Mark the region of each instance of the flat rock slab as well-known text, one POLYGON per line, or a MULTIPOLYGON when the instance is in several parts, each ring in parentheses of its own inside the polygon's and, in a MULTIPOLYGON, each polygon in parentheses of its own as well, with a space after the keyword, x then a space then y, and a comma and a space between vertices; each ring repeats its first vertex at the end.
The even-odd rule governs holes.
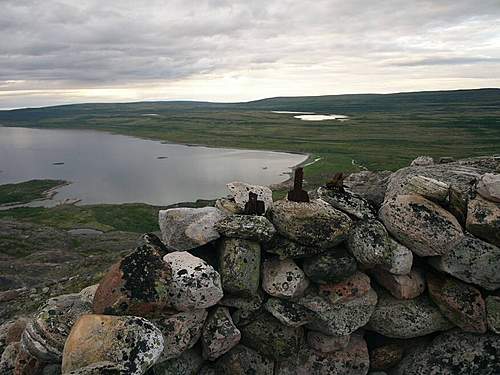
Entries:
POLYGON ((284 325, 292 327, 297 327, 302 326, 312 321, 315 317, 313 312, 298 304, 289 301, 276 298, 269 298, 264 305, 265 309, 284 325))
POLYGON ((276 233, 275 229, 271 222, 266 218, 262 216, 250 215, 231 215, 216 223, 215 227, 218 232, 225 237, 238 238, 261 242, 266 242, 271 240, 276 233))
POLYGON ((372 206, 367 200, 348 191, 344 191, 330 190, 324 187, 321 187, 317 190, 319 198, 325 201, 335 208, 340 210, 349 215, 358 219, 371 219, 376 217, 374 208, 372 206))
POLYGON ((392 172, 388 171, 379 171, 375 172, 369 171, 362 171, 360 172, 352 173, 343 181, 345 188, 351 192, 356 194, 364 198, 378 208, 383 202, 389 178, 392 172))

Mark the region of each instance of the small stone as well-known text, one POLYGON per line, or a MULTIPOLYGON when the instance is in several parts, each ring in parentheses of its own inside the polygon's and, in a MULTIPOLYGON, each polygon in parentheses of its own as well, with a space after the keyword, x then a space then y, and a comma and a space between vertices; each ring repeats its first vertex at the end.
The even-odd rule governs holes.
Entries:
POLYGON ((270 241, 277 232, 271 222, 266 218, 262 216, 252 215, 231 215, 216 223, 215 227, 218 232, 225 237, 245 239, 260 242, 270 241))
POLYGON ((256 295, 259 288, 260 276, 260 269, 261 249, 259 243, 242 239, 224 238, 219 244, 218 248, 219 260, 219 269, 221 276, 224 292, 235 295, 246 296, 256 295))
POLYGON ((343 249, 336 249, 331 252, 326 254, 322 254, 306 259, 303 264, 303 268, 305 273, 313 282, 323 284, 342 281, 355 273, 357 269, 356 259, 349 254, 343 249))
POLYGON ((500 296, 487 296, 486 300, 487 320, 488 328, 493 332, 500 335, 500 296))
POLYGON ((181 312, 171 316, 159 319, 152 320, 152 322, 161 332, 163 336, 164 348, 159 361, 162 361, 177 357, 187 350, 193 347, 200 338, 202 333, 203 326, 208 315, 205 309, 197 309, 191 311, 181 312))
POLYGON ((415 166, 429 166, 434 164, 434 160, 432 157, 428 156, 420 156, 416 158, 410 163, 410 166, 414 167, 415 166))
POLYGON ((273 298, 269 298, 264 305, 265 309, 284 325, 292 327, 299 327, 306 324, 310 322, 315 318, 314 313, 302 306, 298 304, 294 303, 290 301, 273 298))
POLYGON ((409 338, 423 336, 430 334, 434 332, 447 330, 453 327, 453 326, 430 301, 425 295, 409 300, 399 300, 382 291, 378 291, 379 300, 369 322, 367 329, 374 331, 382 335, 393 338, 409 338))
POLYGON ((406 188, 408 192, 412 194, 416 194, 428 199, 437 203, 447 203, 449 195, 449 185, 441 181, 431 178, 419 175, 415 175, 409 179, 406 188))
POLYGON ((344 240, 353 221, 347 215, 320 200, 312 201, 308 203, 302 202, 295 202, 282 200, 275 203, 271 213, 271 220, 280 234, 305 246, 327 249, 334 247, 344 240))
POLYGON ((147 375, 197 375, 202 367, 204 362, 201 354, 198 349, 193 348, 185 351, 177 357, 160 363, 153 366, 147 373, 147 375))
POLYGON ((233 199, 223 198, 219 198, 221 199, 217 199, 214 206, 228 215, 237 214, 242 214, 245 210, 239 206, 233 199))
POLYGON ((398 195, 395 198, 385 202, 380 211, 380 217, 387 229, 396 239, 415 253, 420 256, 429 256, 446 254, 450 249, 451 244, 463 237, 462 228, 454 216, 436 204, 418 195, 398 195))
POLYGON ((273 375, 274 371, 274 362, 271 360, 261 355, 255 351, 241 344, 236 346, 227 353, 225 354, 216 362, 215 367, 216 374, 247 375, 255 374, 256 375, 273 375))
POLYGON ((347 214, 358 219, 372 219, 376 217, 374 209, 368 201, 348 191, 343 191, 331 190, 321 186, 318 190, 318 197, 323 200, 335 208, 342 211, 347 214))
POLYGON ((404 352, 404 348, 400 345, 392 344, 387 344, 373 349, 370 353, 370 368, 374 370, 389 370, 400 362, 403 357, 404 352))
POLYGON ((445 317, 466 332, 485 333, 487 329, 486 324, 486 315, 485 302, 482 297, 480 291, 473 287, 457 280, 450 278, 441 277, 430 272, 427 277, 427 283, 430 297, 439 308, 445 317))
POLYGON ((412 299, 417 297, 423 293, 425 289, 425 280, 422 270, 414 269, 407 275, 395 275, 380 269, 373 269, 370 274, 374 277, 376 281, 392 294, 396 299, 412 299))
POLYGON ((309 285, 309 281, 302 270, 297 266, 293 260, 289 259, 282 260, 276 259, 269 259, 264 262, 262 274, 262 287, 266 293, 274 297, 283 298, 294 298, 299 297, 302 295, 309 285))
POLYGON ((92 304, 97 290, 99 286, 99 284, 95 284, 90 286, 89 286, 81 290, 79 294, 80 294, 82 300, 92 304))
POLYGON ((167 246, 179 251, 184 250, 190 250, 216 240, 220 237, 219 233, 215 230, 215 224, 226 216, 224 212, 214 207, 205 207, 201 208, 175 208, 159 211, 159 225, 162 233, 163 241, 167 246))
POLYGON ((278 255, 281 259, 292 258, 301 258, 313 256, 321 253, 326 250, 316 247, 310 247, 302 245, 296 242, 290 240, 282 236, 276 235, 270 242, 262 244, 266 252, 278 255))
POLYGON ((494 202, 500 203, 500 174, 487 173, 482 175, 477 185, 477 192, 484 198, 489 201, 494 202))
POLYGON ((202 340, 203 354, 203 358, 213 361, 218 358, 238 344, 241 338, 241 334, 234 324, 228 309, 224 307, 217 307, 209 316, 203 329, 202 340))
POLYGON ((100 362, 108 362, 123 366, 127 374, 142 374, 154 364, 160 357, 164 348, 162 333, 151 323, 144 318, 127 316, 84 315, 74 325, 65 345, 62 363, 62 372, 66 373, 75 370, 100 362))
POLYGON ((388 180, 392 172, 388 171, 379 171, 375 172, 369 171, 362 171, 350 174, 343 182, 346 189, 349 191, 362 197, 378 208, 382 204, 385 194, 387 188, 388 180))
POLYGON ((361 272, 357 272, 341 282, 330 284, 323 284, 319 286, 319 295, 325 298, 332 303, 344 302, 361 297, 367 294, 371 288, 370 278, 365 274, 361 272))
POLYGON ((242 344, 251 348, 266 356, 271 356, 277 360, 283 360, 295 356, 299 349, 303 338, 303 331, 302 327, 295 328, 286 326, 282 324, 271 315, 267 313, 263 313, 258 318, 240 329, 242 336, 241 340, 242 344))
POLYGON ((249 200, 249 193, 251 192, 257 195, 257 200, 263 201, 265 206, 265 210, 268 211, 273 205, 272 192, 270 188, 265 186, 252 185, 241 182, 231 182, 226 185, 229 190, 232 197, 241 210, 244 210, 246 204, 249 200))
POLYGON ((351 335, 341 336, 329 336, 319 332, 313 331, 308 331, 306 339, 308 346, 313 349, 322 353, 328 353, 345 349, 348 345, 350 340, 351 335))
POLYGON ((476 236, 500 248, 500 203, 489 201, 478 195, 476 198, 469 201, 467 209, 466 229, 471 233, 476 236))
POLYGON ((171 282, 164 286, 169 298, 169 304, 177 310, 182 311, 207 308, 216 304, 223 296, 221 278, 218 272, 211 266, 203 260, 194 256, 187 252, 175 252, 164 255, 163 261, 171 267, 172 277, 171 282))
POLYGON ((406 247, 391 238, 390 239, 391 247, 391 251, 386 253, 386 257, 384 263, 380 265, 380 267, 395 275, 406 275, 410 273, 412 267, 413 261, 413 253, 406 247))

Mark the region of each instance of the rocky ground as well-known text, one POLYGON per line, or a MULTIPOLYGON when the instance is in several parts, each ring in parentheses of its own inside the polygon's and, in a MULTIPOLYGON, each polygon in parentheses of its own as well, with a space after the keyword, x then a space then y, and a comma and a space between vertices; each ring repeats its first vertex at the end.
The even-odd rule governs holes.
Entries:
POLYGON ((238 183, 229 185, 233 197, 218 200, 213 208, 173 208, 159 212, 162 241, 153 234, 144 234, 137 245, 135 236, 114 243, 113 233, 97 238, 76 238, 83 243, 69 256, 67 249, 74 239, 69 233, 31 226, 21 228, 4 222, 7 242, 9 233, 26 237, 26 247, 34 246, 40 250, 18 259, 10 254, 5 286, 2 308, 11 319, 0 326, 0 373, 89 375, 94 374, 216 374, 341 374, 354 375, 499 374, 500 363, 500 156, 437 162, 423 156, 394 174, 363 172, 349 176, 342 185, 329 183, 310 194, 310 201, 281 200, 273 203, 269 188, 238 183), (57 285, 65 285, 57 278, 69 269, 75 266, 79 287, 90 285, 77 293, 67 294, 68 290, 43 286, 48 294, 65 294, 47 300, 33 315, 18 308, 30 304, 41 294, 22 291, 23 282, 37 283, 37 274, 53 277, 57 285), (249 214, 248 192, 262 202, 264 216, 249 214), (21 269, 24 257, 32 267, 32 273, 21 269), (92 275, 103 271, 99 283, 93 285, 92 275), (50 248, 37 246, 43 240, 52 241, 50 248), (6 305, 19 306, 12 312, 6 305))

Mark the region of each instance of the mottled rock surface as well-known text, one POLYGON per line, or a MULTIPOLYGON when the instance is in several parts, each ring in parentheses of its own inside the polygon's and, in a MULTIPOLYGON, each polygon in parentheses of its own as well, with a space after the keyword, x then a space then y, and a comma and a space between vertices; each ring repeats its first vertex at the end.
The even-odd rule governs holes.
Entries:
POLYGON ((416 158, 410 163, 410 166, 414 167, 415 166, 427 166, 434 165, 434 160, 432 157, 428 156, 420 156, 416 158))
POLYGON ((398 364, 402 358, 404 353, 404 349, 401 345, 393 344, 387 344, 376 348, 370 351, 370 368, 376 370, 388 370, 398 364))
POLYGON ((179 356, 155 365, 145 374, 149 375, 197 375, 203 365, 204 361, 200 352, 200 351, 195 348, 188 350, 184 352, 179 356))
POLYGON ((361 297, 368 293, 371 288, 371 282, 369 277, 365 274, 361 272, 356 272, 351 276, 337 283, 321 284, 318 289, 320 295, 331 303, 335 303, 349 300, 361 297))
POLYGON ((358 219, 370 219, 376 217, 374 208, 372 206, 367 200, 348 191, 331 190, 321 186, 318 190, 318 194, 319 198, 330 204, 333 207, 345 213, 358 219))
POLYGON ((215 224, 215 227, 218 232, 225 237, 245 239, 260 242, 266 242, 272 239, 276 232, 274 227, 268 219, 262 216, 252 215, 230 215, 215 224))
POLYGON ((203 329, 202 339, 203 357, 209 360, 214 360, 222 355, 238 344, 241 338, 241 334, 234 324, 228 309, 224 307, 218 307, 213 311, 211 312, 203 329))
POLYGON ((491 173, 483 174, 477 184, 477 192, 484 198, 490 201, 500 203, 500 174, 491 173))
POLYGON ((500 246, 500 203, 496 202, 492 202, 485 199, 478 195, 475 199, 470 200, 467 208, 468 214, 467 212, 466 228, 469 232, 482 239, 496 246, 500 246))
POLYGON ((311 348, 317 351, 324 353, 328 353, 345 349, 348 345, 350 341, 350 335, 344 336, 334 336, 326 335, 320 332, 312 331, 308 331, 306 338, 307 345, 311 348))
POLYGON ((386 256, 391 250, 391 243, 387 231, 382 223, 376 220, 363 220, 355 223, 349 232, 347 244, 350 251, 359 263, 368 267, 373 267, 382 264, 386 262, 386 256))
POLYGON ((272 296, 280 298, 293 298, 301 296, 309 285, 309 281, 302 270, 300 269, 292 259, 278 260, 280 259, 268 259, 263 263, 262 278, 262 287, 266 293, 272 296))
POLYGON ((332 250, 328 253, 319 255, 305 259, 303 265, 303 269, 306 275, 314 282, 322 284, 338 282, 345 279, 355 273, 357 269, 356 259, 348 253, 342 248, 332 250))
POLYGON ((242 211, 244 209, 246 204, 249 200, 249 193, 251 192, 257 195, 257 200, 263 201, 265 206, 265 210, 268 211, 273 205, 272 192, 270 188, 266 186, 253 185, 242 182, 231 182, 226 185, 230 192, 230 194, 236 203, 242 211))
POLYGON ((263 244, 263 247, 266 252, 278 255, 281 259, 290 258, 300 258, 309 257, 314 255, 319 254, 326 250, 318 247, 313 247, 305 246, 279 235, 277 235, 269 242, 263 244))
POLYGON ((383 202, 389 178, 392 172, 388 171, 379 171, 375 172, 369 171, 363 171, 350 174, 343 182, 347 190, 364 198, 378 208, 383 202))
POLYGON ((265 309, 284 325, 292 327, 298 327, 306 324, 312 321, 315 317, 314 313, 302 306, 293 302, 276 298, 269 298, 264 305, 265 309))
POLYGON ((449 185, 443 182, 436 179, 418 175, 415 175, 409 179, 407 187, 407 191, 412 194, 416 194, 421 196, 432 201, 443 204, 447 204, 449 197, 449 185))
POLYGON ((221 374, 242 375, 258 374, 261 375, 273 375, 274 371, 274 362, 271 360, 265 357, 248 347, 240 344, 235 347, 223 356, 216 362, 215 369, 217 375, 221 374))
POLYGON ((500 335, 500 296, 489 296, 486 298, 487 320, 488 328, 493 332, 500 335))
POLYGON ((398 299, 412 299, 417 297, 423 293, 426 285, 422 270, 414 269, 407 275, 395 275, 380 269, 375 269, 370 272, 370 275, 392 295, 398 299))

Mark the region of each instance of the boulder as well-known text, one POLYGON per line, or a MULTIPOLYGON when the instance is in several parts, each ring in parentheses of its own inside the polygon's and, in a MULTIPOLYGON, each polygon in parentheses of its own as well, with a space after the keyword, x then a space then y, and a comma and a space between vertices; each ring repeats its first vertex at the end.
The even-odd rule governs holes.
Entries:
POLYGON ((268 259, 263 263, 262 280, 262 287, 266 293, 274 297, 283 298, 295 298, 301 296, 309 285, 309 281, 302 270, 300 269, 292 259, 280 260, 275 258, 273 259, 268 259))
POLYGON ((195 348, 185 351, 177 357, 159 363, 153 366, 147 373, 147 375, 197 375, 202 367, 204 362, 200 351, 195 348))
POLYGON ((391 249, 386 254, 385 260, 380 266, 381 268, 386 270, 391 273, 397 275, 406 275, 410 273, 412 267, 413 261, 413 253, 406 247, 391 238, 390 237, 391 249))
POLYGON ((500 296, 487 296, 486 300, 487 320, 488 328, 493 332, 500 335, 500 296))
POLYGON ((411 300, 403 300, 397 299, 382 291, 378 291, 379 301, 370 319, 367 329, 374 331, 382 335, 393 338, 409 338, 422 336, 430 334, 434 332, 448 330, 454 326, 442 315, 439 309, 432 304, 427 296, 423 295, 411 300))
POLYGON ((333 207, 357 219, 371 219, 376 217, 374 208, 372 206, 367 200, 348 191, 331 190, 325 187, 321 187, 317 189, 319 198, 330 204, 333 207))
POLYGON ((303 338, 303 331, 302 327, 295 328, 286 326, 282 324, 271 315, 267 313, 263 313, 255 320, 240 328, 242 336, 241 343, 255 350, 264 355, 273 357, 277 360, 283 360, 295 356, 299 349, 303 338))
POLYGON ((410 163, 410 166, 427 166, 434 165, 434 160, 432 157, 428 156, 420 156, 416 158, 410 163))
POLYGON ((395 275, 381 269, 373 269, 370 273, 378 283, 386 289, 393 296, 398 299, 412 299, 417 297, 423 293, 426 285, 424 276, 422 271, 418 269, 413 269, 408 275, 395 275))
POLYGON ((252 374, 259 375, 274 375, 274 362, 271 360, 261 355, 255 351, 241 344, 236 346, 218 360, 215 365, 215 374, 248 375, 252 374))
POLYGON ((389 178, 392 172, 388 171, 378 171, 374 172, 370 171, 363 171, 350 174, 343 182, 345 188, 349 191, 362 197, 375 206, 378 207, 382 204, 385 194, 389 178))
POLYGON ((438 257, 433 257, 428 262, 437 269, 447 273, 465 282, 478 285, 488 290, 494 290, 500 287, 500 274, 498 266, 500 263, 500 248, 478 239, 472 236, 465 236, 451 246, 451 250, 445 255, 438 257))
POLYGON ((241 210, 244 210, 246 204, 249 200, 249 193, 251 192, 257 195, 257 200, 263 201, 265 206, 265 210, 268 211, 273 205, 272 192, 270 188, 266 186, 251 185, 241 182, 231 182, 226 185, 229 190, 232 197, 241 210))
POLYGON ((226 237, 243 239, 260 242, 270 241, 277 232, 271 222, 266 218, 262 216, 252 215, 231 215, 218 222, 215 226, 216 230, 222 235, 226 237))
POLYGON ((477 184, 477 193, 487 200, 494 202, 500 203, 500 174, 491 173, 483 174, 477 184))
POLYGON ((187 350, 192 348, 201 337, 204 324, 208 314, 206 310, 202 309, 190 310, 192 311, 181 312, 167 317, 150 320, 161 332, 163 336, 164 348, 159 361, 171 359, 177 357, 187 350))
POLYGON ((74 325, 65 345, 62 363, 62 372, 66 373, 75 370, 100 362, 108 362, 123 366, 127 374, 142 374, 154 364, 160 357, 164 348, 163 337, 160 331, 150 322, 143 318, 130 316, 83 315, 74 325))
POLYGON ((310 322, 315 318, 314 313, 302 306, 293 302, 285 300, 274 298, 269 298, 264 305, 265 309, 284 325, 292 327, 298 327, 306 324, 310 322))
POLYGON ((343 302, 358 298, 363 296, 369 292, 371 288, 370 278, 365 274, 361 272, 356 272, 351 276, 337 283, 323 284, 319 285, 318 291, 320 296, 324 297, 326 299, 331 303, 343 302))
POLYGON ((170 266, 172 274, 172 280, 166 285, 162 286, 169 297, 169 305, 180 311, 185 311, 195 309, 203 309, 214 305, 223 297, 223 293, 220 275, 215 269, 203 260, 194 256, 187 252, 173 252, 164 256, 163 261, 170 266))
POLYGON ((218 248, 219 262, 219 270, 221 275, 224 292, 235 295, 248 296, 256 295, 259 288, 260 276, 260 269, 261 249, 259 243, 242 239, 226 238, 220 241, 218 248))
POLYGON ((356 259, 352 256, 343 248, 333 250, 330 252, 305 259, 303 265, 303 269, 305 273, 313 282, 322 284, 339 282, 347 278, 355 273, 357 269, 356 259))
POLYGON ((228 309, 225 307, 218 307, 213 311, 212 311, 203 328, 202 338, 203 358, 213 361, 218 358, 238 344, 241 338, 241 334, 234 324, 228 309))
POLYGON ((350 335, 342 336, 332 336, 326 335, 320 332, 312 331, 308 331, 306 338, 307 345, 311 348, 322 353, 328 353, 345 349, 348 345, 350 341, 350 335))
POLYGON ((60 362, 62 355, 64 346, 67 338, 74 323, 79 319, 81 315, 92 313, 91 304, 82 300, 80 294, 68 294, 49 299, 45 305, 37 312, 33 320, 28 323, 22 335, 21 341, 22 347, 34 357, 45 362, 60 362))
POLYGON ((266 252, 278 255, 281 259, 292 258, 301 258, 313 256, 321 253, 325 251, 325 250, 318 247, 311 247, 302 245, 296 242, 290 240, 282 236, 277 235, 269 242, 263 244, 263 248, 266 252))
POLYGON ((30 322, 29 318, 20 317, 15 320, 6 322, 0 325, 0 356, 6 346, 10 345, 12 343, 19 342, 26 327, 30 322))
POLYGON ((148 245, 143 245, 117 263, 113 265, 103 278, 94 294, 93 305, 93 313, 115 315, 134 314, 142 316, 155 314, 164 309, 169 298, 165 291, 165 286, 170 282, 171 274, 171 268, 161 260, 164 253, 154 246, 148 245))
POLYGON ((412 194, 416 194, 428 199, 437 203, 446 204, 449 198, 449 185, 441 181, 431 178, 419 175, 415 175, 408 180, 407 191, 412 194))
POLYGON ((429 272, 427 278, 427 282, 429 294, 431 298, 441 311, 446 318, 466 332, 485 333, 487 329, 486 322, 486 313, 485 302, 479 290, 469 285, 454 279, 447 277, 443 277, 429 272))
POLYGON ((489 201, 478 195, 468 203, 467 210, 466 228, 470 233, 496 246, 500 247, 500 203, 489 201))
POLYGON ((348 346, 343 350, 324 353, 306 347, 302 347, 297 357, 291 358, 278 364, 276 375, 306 375, 310 374, 319 375, 367 375, 369 368, 369 356, 365 339, 355 334, 351 339, 348 346))
POLYGON ((403 357, 404 352, 404 348, 400 345, 396 344, 387 344, 376 348, 370 351, 370 368, 374 370, 389 370, 400 362, 403 357))
POLYGON ((385 202, 380 211, 380 216, 387 229, 396 239, 415 253, 420 256, 429 256, 446 254, 449 250, 451 244, 463 236, 462 228, 454 216, 436 204, 418 195, 398 195, 393 199, 385 202))
POLYGON ((363 220, 355 223, 349 232, 347 243, 350 251, 354 256, 358 262, 365 266, 370 268, 382 264, 386 263, 387 254, 391 252, 392 248, 388 233, 382 223, 376 220, 363 220))
POLYGON ((275 203, 270 216, 273 223, 280 234, 305 246, 327 249, 334 247, 343 241, 352 223, 351 219, 345 214, 320 200, 315 200, 307 203, 282 200, 275 203))
POLYGON ((474 374, 489 375, 500 374, 500 336, 490 333, 480 335, 453 330, 442 334, 435 338, 430 345, 421 346, 420 348, 404 358, 399 364, 393 372, 394 375, 416 375, 439 374, 468 375, 474 374))
POLYGON ((224 212, 214 207, 204 207, 202 208, 173 208, 159 211, 159 223, 164 243, 168 246, 179 251, 193 249, 218 239, 220 236, 214 226, 227 215, 224 212))

